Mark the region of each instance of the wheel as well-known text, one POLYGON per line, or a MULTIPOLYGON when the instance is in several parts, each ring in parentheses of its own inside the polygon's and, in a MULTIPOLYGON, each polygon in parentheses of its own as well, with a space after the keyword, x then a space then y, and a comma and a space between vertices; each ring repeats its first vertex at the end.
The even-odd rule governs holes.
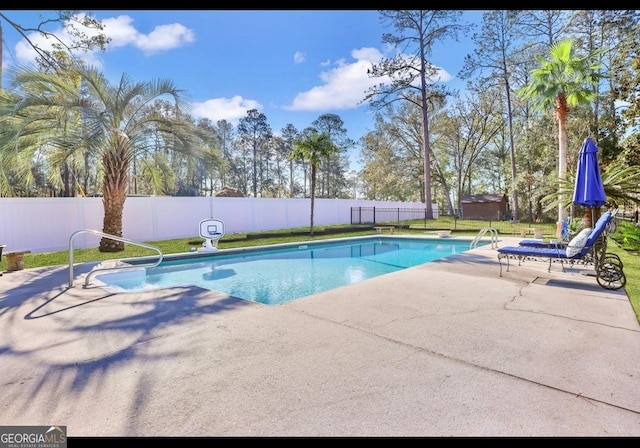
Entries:
POLYGON ((615 290, 623 288, 626 284, 626 277, 622 269, 618 264, 610 262, 602 262, 597 270, 597 281, 600 286, 606 289, 615 290))
POLYGON ((606 253, 603 258, 602 261, 604 263, 609 262, 615 264, 621 268, 622 270, 623 266, 623 262, 617 254, 610 253, 606 253))

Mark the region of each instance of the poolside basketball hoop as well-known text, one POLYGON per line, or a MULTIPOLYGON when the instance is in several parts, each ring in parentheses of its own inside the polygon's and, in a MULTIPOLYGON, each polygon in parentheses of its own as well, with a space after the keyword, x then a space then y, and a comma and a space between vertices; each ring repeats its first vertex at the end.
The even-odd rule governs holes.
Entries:
POLYGON ((224 234, 224 224, 221 220, 207 219, 200 222, 199 228, 200 230, 200 236, 205 239, 202 246, 198 251, 217 251, 218 241, 224 234))

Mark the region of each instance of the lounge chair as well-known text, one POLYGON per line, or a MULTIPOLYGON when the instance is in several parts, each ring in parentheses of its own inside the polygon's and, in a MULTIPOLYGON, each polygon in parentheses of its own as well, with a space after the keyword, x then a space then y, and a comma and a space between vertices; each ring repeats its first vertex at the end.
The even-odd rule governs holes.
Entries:
POLYGON ((513 258, 518 260, 519 264, 524 260, 539 261, 549 260, 549 272, 553 262, 560 262, 564 272, 564 262, 572 265, 577 263, 588 264, 593 263, 596 273, 598 284, 607 289, 621 289, 626 283, 626 278, 622 269, 622 264, 614 254, 606 254, 606 232, 613 217, 612 211, 603 213, 592 229, 584 229, 566 245, 558 245, 554 247, 508 246, 497 249, 500 268, 500 276, 502 276, 502 260, 507 259, 507 273, 510 269, 509 260, 513 258))
MULTIPOLYGON (((586 242, 586 236, 584 236, 583 228, 581 224, 577 231, 572 231, 569 227, 572 218, 568 218, 563 221, 561 233, 562 240, 553 240, 546 242, 539 239, 524 239, 519 242, 519 246, 524 246, 538 248, 554 248, 559 249, 567 247, 568 245, 580 247, 584 246, 584 241, 575 238, 581 233, 586 242)), ((614 224, 613 218, 619 209, 615 208, 610 210, 611 218, 608 223, 603 238, 608 234, 612 233, 612 227, 614 224)), ((584 264, 591 264, 595 262, 594 252, 595 248, 586 256, 579 261, 584 264)), ((613 259, 622 268, 623 262, 618 255, 610 253, 606 254, 608 259, 613 259)), ((602 249, 602 244, 595 247, 600 249, 600 254, 605 253, 602 249)), ((576 255, 575 249, 572 254, 570 251, 569 255, 576 255)))
POLYGON ((567 218, 561 222, 560 238, 562 239, 556 241, 546 242, 540 239, 525 239, 519 242, 519 246, 540 247, 544 247, 551 248, 562 247, 566 246, 569 242, 578 232, 581 228, 575 231, 570 230, 571 218, 567 218))
POLYGON ((546 242, 544 240, 536 239, 524 239, 517 243, 521 246, 536 248, 563 248, 568 245, 569 241, 563 240, 553 240, 546 242))

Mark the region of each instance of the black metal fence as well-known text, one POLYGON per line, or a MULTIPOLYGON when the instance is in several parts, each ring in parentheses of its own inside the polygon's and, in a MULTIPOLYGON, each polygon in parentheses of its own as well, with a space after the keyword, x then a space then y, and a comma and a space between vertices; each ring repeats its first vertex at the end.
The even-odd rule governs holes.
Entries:
MULTIPOLYGON (((548 233, 555 233, 555 224, 544 224, 512 221, 508 220, 478 220, 464 219, 436 212, 433 217, 428 217, 426 209, 392 208, 364 207, 351 207, 351 225, 392 225, 399 227, 432 230, 444 230, 477 232, 486 227, 492 227, 502 234, 523 235, 533 235, 536 228, 542 228, 548 233)), ((638 224, 638 212, 623 213, 619 211, 615 217, 616 222, 623 220, 638 224)))
POLYGON ((534 234, 534 227, 538 227, 538 224, 533 224, 503 220, 481 220, 461 219, 455 216, 437 213, 429 217, 426 209, 388 208, 367 207, 351 207, 351 225, 393 225, 398 227, 417 228, 432 230, 470 231, 477 232, 486 227, 491 227, 504 234, 520 234, 524 228, 526 233, 534 234))
POLYGON ((429 214, 426 209, 396 208, 362 207, 351 207, 351 225, 357 225, 362 224, 364 225, 386 223, 395 223, 400 224, 409 221, 434 219, 438 219, 438 213, 429 212, 429 214))

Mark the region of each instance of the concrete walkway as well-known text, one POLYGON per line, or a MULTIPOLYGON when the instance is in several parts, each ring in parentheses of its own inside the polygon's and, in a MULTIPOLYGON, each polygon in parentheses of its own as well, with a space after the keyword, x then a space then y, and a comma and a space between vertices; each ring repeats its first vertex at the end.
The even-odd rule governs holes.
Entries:
MULTIPOLYGON (((75 266, 75 287, 68 289, 68 268, 27 269, 0 276, 1 425, 66 425, 69 437, 124 436, 640 436, 640 327, 624 291, 609 291, 598 286, 595 278, 573 269, 564 273, 555 264, 549 274, 546 263, 526 262, 500 277, 496 250, 484 246, 459 255, 276 306, 263 305, 196 288, 182 288, 134 294, 115 294, 98 287, 82 288, 82 280, 91 265, 75 266)), ((517 244, 518 239, 506 240, 500 246, 517 244)))

